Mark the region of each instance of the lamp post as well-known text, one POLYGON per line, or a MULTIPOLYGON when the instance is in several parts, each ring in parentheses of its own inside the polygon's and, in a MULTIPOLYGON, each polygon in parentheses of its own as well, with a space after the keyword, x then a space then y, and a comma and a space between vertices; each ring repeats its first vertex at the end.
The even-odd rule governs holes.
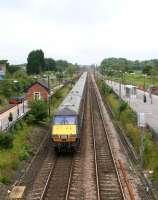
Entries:
MULTIPOLYGON (((13 81, 15 84, 17 95, 18 97, 19 85, 19 81, 17 80, 13 80, 13 81)), ((17 102, 17 119, 19 115, 19 107, 17 102)))
POLYGON ((49 91, 48 100, 48 115, 50 118, 51 113, 50 104, 51 93, 50 86, 50 82, 49 69, 49 65, 47 69, 48 71, 47 78, 47 82, 49 91))
POLYGON ((121 88, 122 76, 122 71, 121 70, 119 71, 121 75, 119 83, 119 97, 121 101, 121 88))
POLYGON ((146 74, 144 74, 144 78, 143 85, 144 92, 143 99, 144 103, 146 103, 146 97, 145 92, 146 80, 146 74))

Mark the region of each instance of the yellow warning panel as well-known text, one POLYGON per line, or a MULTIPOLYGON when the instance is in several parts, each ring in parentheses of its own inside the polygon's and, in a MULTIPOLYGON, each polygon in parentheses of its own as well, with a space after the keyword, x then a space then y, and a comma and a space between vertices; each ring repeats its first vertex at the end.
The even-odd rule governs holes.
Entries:
POLYGON ((69 134, 74 135, 76 134, 76 125, 54 125, 52 129, 52 134, 55 135, 71 135, 69 134))

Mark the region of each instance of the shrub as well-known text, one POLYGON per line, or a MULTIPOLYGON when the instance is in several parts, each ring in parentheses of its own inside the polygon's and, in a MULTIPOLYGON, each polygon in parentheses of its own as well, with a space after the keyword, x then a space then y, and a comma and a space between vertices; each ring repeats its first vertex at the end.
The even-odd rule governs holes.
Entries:
POLYGON ((128 104, 126 103, 128 102, 121 101, 120 102, 117 109, 118 115, 119 120, 120 119, 121 113, 126 110, 128 104))
POLYGON ((60 99, 62 97, 62 93, 59 89, 58 92, 57 90, 53 96, 53 99, 55 96, 56 99, 60 99))
POLYGON ((8 185, 11 183, 11 178, 7 176, 6 176, 2 178, 1 181, 3 184, 8 185))
POLYGON ((12 160, 11 165, 12 169, 15 170, 18 168, 18 161, 16 160, 12 160))
POLYGON ((21 150, 19 155, 19 159, 22 160, 26 160, 30 157, 31 151, 30 153, 29 148, 26 144, 21 150))
POLYGON ((13 147, 13 140, 14 138, 12 134, 10 133, 1 133, 0 136, 0 148, 4 149, 8 149, 13 147))
POLYGON ((33 101, 30 105, 30 109, 31 109, 29 114, 28 116, 30 123, 32 120, 32 123, 37 123, 41 121, 45 121, 43 120, 46 119, 48 115, 48 106, 46 102, 39 100, 37 101, 33 101))
POLYGON ((101 85, 103 93, 106 94, 111 94, 112 92, 112 88, 108 86, 108 85, 103 82, 102 81, 102 85, 101 85))

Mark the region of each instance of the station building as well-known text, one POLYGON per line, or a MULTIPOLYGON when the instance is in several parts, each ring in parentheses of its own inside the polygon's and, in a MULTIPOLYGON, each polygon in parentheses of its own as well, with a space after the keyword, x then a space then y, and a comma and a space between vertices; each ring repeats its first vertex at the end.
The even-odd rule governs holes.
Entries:
POLYGON ((27 90, 26 97, 28 101, 39 100, 41 100, 48 101, 50 93, 50 90, 48 84, 42 81, 38 81, 36 82, 30 86, 27 90))

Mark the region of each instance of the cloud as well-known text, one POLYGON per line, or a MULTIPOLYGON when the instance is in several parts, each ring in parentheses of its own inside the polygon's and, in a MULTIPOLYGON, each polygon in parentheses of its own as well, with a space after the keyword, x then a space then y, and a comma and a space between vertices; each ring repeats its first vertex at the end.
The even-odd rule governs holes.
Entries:
POLYGON ((1 15, 0 20, 1 27, 0 36, 0 58, 8 58, 10 62, 15 63, 26 62, 26 59, 29 52, 34 49, 40 48, 44 50, 46 56, 57 58, 69 59, 69 61, 85 64, 98 63, 105 57, 113 56, 122 57, 126 57, 132 59, 145 59, 158 56, 158 42, 157 37, 158 33, 157 22, 158 15, 157 11, 158 3, 156 0, 106 0, 82 0, 78 1, 70 0, 33 0, 23 1, 17 0, 11 1, 7 0, 0 3, 0 11, 1 15))

